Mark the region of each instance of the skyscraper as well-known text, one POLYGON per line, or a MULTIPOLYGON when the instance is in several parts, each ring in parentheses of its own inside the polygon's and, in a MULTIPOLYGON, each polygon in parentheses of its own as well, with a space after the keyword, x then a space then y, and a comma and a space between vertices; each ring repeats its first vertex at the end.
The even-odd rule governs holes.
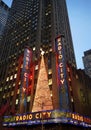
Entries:
POLYGON ((91 77, 91 49, 89 50, 88 50, 84 52, 83 61, 84 66, 86 74, 90 77, 91 77))
MULTIPOLYGON (((24 47, 25 43, 31 47, 36 47, 37 50, 39 50, 40 46, 44 49, 47 50, 47 46, 49 50, 50 49, 53 48, 52 46, 56 37, 61 34, 64 35, 65 39, 65 41, 64 46, 66 59, 75 66, 76 66, 74 53, 72 41, 69 24, 68 16, 67 11, 66 4, 64 0, 58 1, 60 0, 54 1, 50 1, 52 0, 47 1, 43 0, 39 1, 29 1, 27 0, 26 2, 22 1, 19 0, 18 2, 14 0, 12 6, 12 8, 9 15, 10 15, 8 21, 7 25, 8 25, 6 30, 11 30, 13 31, 14 29, 14 32, 12 32, 12 36, 10 36, 11 38, 8 38, 10 34, 11 34, 10 32, 6 39, 8 39, 8 40, 12 38, 13 40, 14 41, 13 44, 17 41, 18 46, 13 45, 12 46, 12 51, 14 46, 14 48, 19 48, 16 46, 23 48, 18 50, 24 51, 22 50, 24 47), (15 34, 18 40, 14 40, 13 36, 15 36, 15 34), (22 31, 22 33, 20 33, 20 31, 15 30, 18 29, 22 31), (25 42, 23 42, 23 40, 24 38, 25 42), (22 42, 21 44, 20 46, 20 42, 22 42), (23 36, 27 35, 26 36, 26 37, 23 36), (22 41, 21 39, 22 37, 22 41), (36 44, 37 42, 37 46, 36 44), (13 30, 12 29, 13 27, 13 30), (20 41, 19 40, 20 38, 20 41)), ((8 56, 12 54, 6 54, 8 56)), ((8 45, 3 49, 7 48, 8 45)), ((20 51, 18 51, 17 56, 19 52, 20 51)), ((3 59, 3 55, 2 53, 2 57, 3 59)), ((11 41, 12 40, 8 41, 11 42, 11 41)), ((10 45, 11 47, 11 44, 9 44, 10 45)))
MULTIPOLYGON (((2 1, 0 1, 0 43, 2 42, 1 41, 3 34, 6 23, 8 16, 9 11, 9 7, 2 1)), ((1 48, 1 44, 0 44, 0 48, 1 48)))
MULTIPOLYGON (((2 75, 1 78, 2 89, 4 84, 6 87, 4 91, 8 90, 9 91, 8 98, 10 98, 13 96, 15 87, 15 81, 16 81, 19 64, 18 61, 19 58, 24 52, 25 47, 28 46, 33 50, 33 61, 38 60, 40 56, 40 53, 41 49, 44 51, 47 59, 48 65, 48 70, 50 69, 52 72, 50 78, 52 81, 53 86, 55 86, 54 79, 53 79, 56 72, 55 70, 56 68, 55 64, 54 48, 55 38, 59 35, 63 35, 63 45, 65 56, 65 62, 68 61, 73 65, 76 66, 74 53, 72 41, 69 24, 65 0, 58 1, 60 0, 55 1, 47 0, 49 1, 41 0, 42 1, 36 0, 27 1, 21 0, 23 1, 19 0, 18 1, 14 0, 12 6, 9 16, 5 32, 5 39, 3 39, 3 47, 1 51, 1 62, 0 66, 4 68, 0 69, 2 75), (54 70, 52 69, 55 68, 54 70), (7 85, 8 82, 8 87, 7 85), (11 93, 12 90, 12 95, 11 93)), ((21 83, 21 81, 19 81, 19 87, 21 83)), ((5 95, 3 99, 5 100, 6 96, 5 95)))
POLYGON ((2 1, 0 3, 0 35, 2 35, 4 30, 5 25, 7 20, 9 11, 9 7, 2 1))
MULTIPOLYGON (((62 111, 69 111, 73 112, 72 102, 69 96, 68 91, 68 86, 66 78, 66 62, 69 62, 72 66, 76 67, 76 63, 71 35, 68 17, 67 11, 66 4, 65 0, 14 0, 10 11, 4 35, 5 39, 2 40, 3 44, 3 48, 1 49, 0 62, 0 97, 1 95, 0 101, 0 105, 4 107, 3 111, 1 107, 1 115, 5 114, 6 115, 11 115, 27 113, 31 112, 35 112, 34 117, 35 115, 36 119, 41 118, 41 119, 50 117, 50 110, 56 110, 58 109, 62 111), (35 113, 42 111, 48 110, 48 112, 40 113, 35 113)), ((21 117, 16 116, 16 120, 19 121, 23 119, 25 120, 32 119, 32 114, 21 117)))

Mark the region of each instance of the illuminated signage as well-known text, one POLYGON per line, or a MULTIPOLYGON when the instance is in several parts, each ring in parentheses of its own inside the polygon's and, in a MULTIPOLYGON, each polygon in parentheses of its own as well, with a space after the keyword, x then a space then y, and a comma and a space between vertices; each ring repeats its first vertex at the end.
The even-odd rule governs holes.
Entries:
POLYGON ((38 113, 40 112, 36 113, 32 113, 24 115, 17 115, 15 118, 16 121, 22 121, 29 120, 33 120, 45 118, 50 118, 51 116, 51 112, 44 112, 38 113))
POLYGON ((20 96, 20 111, 21 113, 24 109, 25 106, 26 108, 26 95, 28 90, 29 84, 30 69, 30 67, 32 56, 32 52, 29 48, 25 48, 24 52, 23 65, 21 76, 21 83, 20 96))
POLYGON ((21 114, 13 116, 4 116, 3 125, 4 126, 11 126, 26 125, 33 125, 40 124, 44 123, 42 124, 57 123, 65 123, 75 125, 79 125, 85 127, 91 127, 91 119, 78 114, 79 113, 74 113, 68 112, 57 110, 50 110, 48 111, 44 111, 40 112, 30 113, 21 114))
POLYGON ((64 110, 69 110, 69 101, 68 92, 68 88, 66 80, 66 64, 64 52, 63 43, 63 39, 62 41, 63 37, 61 36, 57 37, 55 40, 55 45, 56 57, 57 63, 56 61, 57 65, 57 77, 58 85, 59 89, 58 87, 59 91, 60 107, 61 110, 66 109, 64 110))
POLYGON ((26 87, 28 87, 29 76, 30 72, 30 68, 31 58, 32 53, 27 47, 24 52, 24 56, 23 67, 22 72, 23 78, 22 76, 23 80, 22 83, 23 81, 22 85, 26 90, 26 87))
POLYGON ((58 75, 59 85, 62 84, 60 85, 64 85, 64 69, 63 71, 64 68, 63 59, 64 61, 63 57, 64 59, 62 52, 63 47, 62 49, 61 37, 60 37, 56 39, 56 47, 58 55, 58 75))

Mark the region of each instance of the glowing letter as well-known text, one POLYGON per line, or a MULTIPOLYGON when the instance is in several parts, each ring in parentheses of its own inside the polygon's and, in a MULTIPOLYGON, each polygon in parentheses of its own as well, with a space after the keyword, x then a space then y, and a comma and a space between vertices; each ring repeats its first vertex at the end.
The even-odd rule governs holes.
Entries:
POLYGON ((63 63, 60 63, 59 66, 61 69, 63 67, 63 63))
POLYGON ((63 79, 59 81, 62 82, 60 83, 64 84, 64 79, 63 79))
POLYGON ((63 56, 61 55, 59 55, 59 59, 62 59, 63 56))
POLYGON ((26 120, 26 115, 23 115, 23 120, 26 120))
POLYGON ((39 119, 39 113, 38 113, 35 115, 36 119, 39 119))
POLYGON ((64 78, 64 74, 62 73, 60 74, 61 78, 64 78))
POLYGON ((19 119, 19 116, 16 116, 16 121, 20 120, 19 119))
POLYGON ((49 118, 50 116, 51 118, 51 112, 47 112, 49 118))
POLYGON ((30 121, 32 118, 32 114, 30 114, 29 117, 30 121))
POLYGON ((62 48, 62 46, 58 46, 58 47, 59 52, 62 48))

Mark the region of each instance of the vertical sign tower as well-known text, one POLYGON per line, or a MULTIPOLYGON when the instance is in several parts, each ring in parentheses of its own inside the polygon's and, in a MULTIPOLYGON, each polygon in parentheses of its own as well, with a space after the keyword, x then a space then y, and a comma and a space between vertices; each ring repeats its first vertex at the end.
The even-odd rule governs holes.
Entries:
POLYGON ((58 36, 55 40, 55 47, 56 53, 57 67, 57 76, 58 86, 59 94, 60 108, 62 110, 69 110, 69 103, 68 88, 67 81, 66 76, 67 78, 66 73, 66 63, 64 51, 63 44, 63 36, 58 36))
POLYGON ((27 100, 27 96, 26 95, 28 90, 29 84, 30 69, 30 66, 32 57, 32 53, 30 49, 28 48, 26 48, 24 52, 24 56, 23 65, 21 76, 21 81, 20 96, 20 113, 26 112, 27 107, 26 103, 27 105, 27 101, 25 100, 27 100))

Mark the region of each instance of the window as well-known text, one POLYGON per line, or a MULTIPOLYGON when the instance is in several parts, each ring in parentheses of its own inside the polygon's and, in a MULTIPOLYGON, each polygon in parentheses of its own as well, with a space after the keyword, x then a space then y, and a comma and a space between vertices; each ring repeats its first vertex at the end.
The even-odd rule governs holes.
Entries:
POLYGON ((3 95, 3 98, 5 98, 5 95, 3 95))
POLYGON ((16 99, 16 106, 18 103, 18 99, 16 99))
POLYGON ((52 79, 49 79, 49 85, 52 85, 52 79))
POLYGON ((7 93, 7 97, 9 97, 9 93, 7 93))
POLYGON ((0 88, 0 93, 2 90, 2 88, 0 88))
POLYGON ((48 72, 49 75, 52 74, 52 69, 49 69, 48 72))
POLYGON ((20 90, 18 88, 17 94, 21 93, 20 92, 20 90))
POLYGON ((33 51, 35 51, 35 49, 37 48, 33 47, 33 51))
POLYGON ((71 97, 71 102, 74 102, 73 97, 71 97))
POLYGON ((7 77, 6 81, 9 81, 9 77, 7 77))
POLYGON ((17 76, 17 74, 15 74, 14 77, 15 79, 17 76))
POLYGON ((30 96, 27 97, 27 102, 30 102, 30 96))
POLYGON ((14 91, 12 91, 11 94, 12 97, 14 95, 14 91))
POLYGON ((7 86, 5 86, 5 90, 7 90, 7 86))
POLYGON ((35 70, 38 70, 38 65, 36 65, 35 68, 35 70))
POLYGON ((76 79, 78 79, 78 75, 76 73, 76 79))
POLYGON ((13 85, 14 88, 15 84, 15 82, 13 85))
POLYGON ((11 88, 11 85, 9 85, 9 88, 11 88))
POLYGON ((13 74, 10 78, 11 81, 13 78, 13 74))

